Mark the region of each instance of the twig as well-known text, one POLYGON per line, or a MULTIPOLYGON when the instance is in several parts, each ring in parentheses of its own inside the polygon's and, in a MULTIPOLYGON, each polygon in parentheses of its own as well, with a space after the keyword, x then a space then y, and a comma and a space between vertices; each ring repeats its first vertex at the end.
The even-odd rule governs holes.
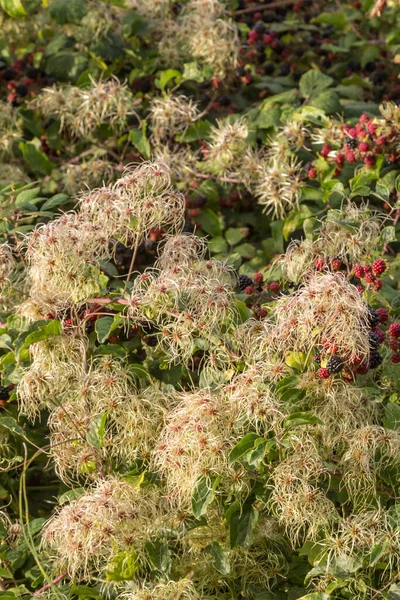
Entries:
POLYGON ((60 575, 53 579, 51 583, 48 583, 38 590, 34 592, 33 596, 36 596, 48 590, 53 585, 57 584, 63 580, 68 574, 67 570, 60 575))
POLYGON ((375 0, 375 4, 370 13, 370 17, 373 18, 376 16, 381 16, 386 6, 387 2, 387 0, 375 0))
POLYGON ((246 8, 235 11, 234 10, 234 14, 237 15, 255 12, 262 10, 268 10, 272 8, 289 5, 291 4, 295 4, 295 0, 276 0, 268 4, 262 3, 264 4, 256 4, 246 8))

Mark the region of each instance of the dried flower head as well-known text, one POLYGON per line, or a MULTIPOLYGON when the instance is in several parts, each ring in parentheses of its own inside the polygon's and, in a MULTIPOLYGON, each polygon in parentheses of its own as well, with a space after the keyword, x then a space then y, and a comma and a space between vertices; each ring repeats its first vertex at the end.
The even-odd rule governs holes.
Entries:
POLYGON ((96 186, 109 184, 115 181, 116 177, 115 169, 113 164, 105 159, 94 158, 80 164, 74 164, 70 163, 66 165, 65 171, 62 172, 62 185, 65 192, 71 195, 75 195, 79 191, 86 186, 90 188, 95 188, 96 186))
POLYGON ((152 130, 152 134, 156 142, 160 142, 163 138, 172 138, 175 134, 183 132, 198 118, 199 112, 196 104, 190 99, 183 95, 177 95, 167 94, 163 97, 157 97, 152 100, 150 107, 150 119, 152 130))
POLYGON ((227 120, 217 120, 217 125, 212 127, 210 134, 210 142, 207 150, 207 154, 211 169, 219 173, 223 173, 229 170, 234 170, 236 166, 240 164, 242 155, 248 144, 249 129, 245 119, 242 117, 233 121, 227 120))

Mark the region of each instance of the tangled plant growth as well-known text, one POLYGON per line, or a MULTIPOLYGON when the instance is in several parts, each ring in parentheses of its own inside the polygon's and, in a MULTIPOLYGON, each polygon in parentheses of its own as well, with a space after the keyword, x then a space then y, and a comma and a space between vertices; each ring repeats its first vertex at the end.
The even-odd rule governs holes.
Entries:
POLYGON ((398 76, 400 7, 395 1, 325 2, 310 0, 254 4, 240 0, 127 0, 123 2, 52 0, 48 5, 12 0, 0 2, 0 377, 0 598, 169 600, 395 600, 400 593, 400 413, 399 192, 400 121, 398 76))

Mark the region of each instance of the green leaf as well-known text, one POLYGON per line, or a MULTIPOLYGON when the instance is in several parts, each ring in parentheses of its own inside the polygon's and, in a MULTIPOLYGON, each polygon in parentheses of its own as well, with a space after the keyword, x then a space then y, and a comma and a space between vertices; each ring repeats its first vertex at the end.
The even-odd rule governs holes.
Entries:
POLYGON ((287 429, 301 425, 323 424, 323 421, 311 414, 307 412, 297 412, 292 414, 285 420, 284 427, 287 429))
POLYGON ((383 424, 385 428, 393 430, 400 430, 400 406, 396 404, 389 402, 385 408, 385 417, 383 421, 383 424))
POLYGON ((201 69, 195 61, 190 63, 185 63, 183 72, 182 77, 182 81, 189 80, 196 81, 200 83, 207 79, 211 78, 213 73, 212 68, 208 67, 201 69))
POLYGON ((325 91, 318 95, 312 102, 313 106, 318 108, 322 110, 325 114, 329 115, 334 113, 341 112, 342 108, 338 94, 334 91, 325 91))
POLYGON ((108 316, 97 319, 95 323, 95 330, 97 337, 98 342, 101 344, 106 340, 107 340, 113 330, 115 330, 120 325, 122 321, 122 317, 119 315, 115 315, 114 317, 108 316))
POLYGON ((258 128, 262 129, 266 129, 280 125, 280 119, 282 111, 280 107, 278 106, 271 107, 270 103, 266 103, 261 105, 261 109, 254 123, 258 128))
POLYGON ((253 312, 249 309, 245 303, 237 299, 235 299, 235 303, 236 307, 239 312, 240 319, 242 323, 253 317, 253 312))
POLYGON ((263 460, 266 453, 276 446, 275 440, 268 440, 264 438, 258 438, 254 443, 254 449, 251 450, 246 457, 246 462, 251 466, 258 467, 263 460))
POLYGON ((385 226, 381 231, 380 235, 380 239, 382 243, 386 243, 396 241, 396 232, 395 227, 391 226, 385 226))
POLYGON ((141 129, 133 129, 129 131, 129 139, 136 148, 145 159, 149 159, 151 154, 150 144, 147 138, 146 134, 147 126, 147 121, 143 120, 141 129))
POLYGON ((8 430, 12 433, 16 435, 18 435, 26 439, 26 433, 24 430, 17 422, 13 417, 0 417, 0 427, 3 427, 8 430))
POLYGON ((10 16, 14 18, 22 17, 27 15, 26 11, 21 1, 22 0, 0 0, 0 5, 3 10, 10 16))
POLYGON ((229 575, 231 571, 231 567, 229 559, 229 553, 216 541, 214 541, 206 547, 205 550, 208 553, 214 558, 214 566, 216 570, 220 573, 224 575, 229 575))
POLYGON ((231 547, 240 546, 246 549, 250 547, 253 539, 253 530, 258 520, 259 514, 257 510, 251 505, 246 503, 241 510, 239 506, 234 510, 230 516, 229 524, 230 526, 230 543, 231 547))
POLYGON ((62 330, 61 323, 57 320, 51 320, 46 324, 41 326, 35 331, 22 338, 23 342, 21 346, 18 349, 18 345, 16 342, 17 357, 22 360, 28 357, 27 351, 30 345, 37 342, 45 340, 52 336, 57 336, 62 334, 62 330))
POLYGON ((211 127, 211 123, 207 120, 203 120, 192 124, 182 133, 176 135, 175 138, 176 141, 187 143, 193 142, 198 140, 202 140, 208 137, 211 127))
POLYGON ((50 210, 61 204, 65 203, 69 198, 69 196, 65 194, 61 193, 59 193, 46 200, 46 202, 41 206, 41 210, 50 210))
POLYGON ((302 227, 304 221, 309 218, 313 216, 313 214, 309 208, 305 205, 301 205, 299 209, 292 210, 287 217, 284 222, 282 231, 285 241, 287 241, 292 233, 298 229, 302 227))
POLYGON ((317 70, 309 70, 301 77, 299 83, 299 87, 301 94, 304 98, 316 98, 320 93, 328 88, 333 84, 334 80, 330 77, 317 70))
POLYGON ((224 238, 219 236, 209 240, 208 245, 210 252, 215 253, 224 253, 228 251, 228 245, 224 238))
POLYGON ((324 24, 331 25, 335 27, 335 29, 341 30, 345 29, 347 23, 347 19, 345 13, 337 11, 335 12, 324 12, 320 13, 317 17, 312 20, 313 23, 319 23, 324 24))
POLYGON ((46 154, 40 150, 32 143, 19 142, 19 147, 26 162, 29 168, 34 172, 39 173, 43 175, 49 175, 52 170, 52 164, 46 154))
POLYGON ((218 217, 215 212, 208 208, 204 208, 198 218, 199 223, 204 231, 209 234, 213 237, 220 236, 222 235, 222 230, 220 221, 218 217))
POLYGON ((65 504, 66 502, 70 502, 80 497, 86 491, 83 487, 79 487, 67 491, 60 495, 58 499, 59 505, 65 504))
POLYGON ((228 228, 225 233, 225 237, 228 242, 231 246, 235 245, 248 236, 250 230, 246 227, 240 227, 238 228, 228 228))
POLYGON ((51 16, 59 25, 72 24, 80 25, 82 19, 87 13, 87 8, 83 0, 55 0, 49 6, 49 11, 51 16))
POLYGON ((139 566, 137 554, 134 550, 121 552, 113 556, 113 557, 107 566, 106 573, 106 580, 111 581, 117 581, 132 580, 139 566))
POLYGON ((166 539, 161 541, 156 541, 152 542, 148 541, 145 544, 146 551, 151 563, 155 569, 163 573, 167 573, 170 571, 172 563, 171 558, 171 553, 166 539))
POLYGON ((88 58, 85 56, 71 51, 65 50, 66 51, 61 51, 49 57, 46 63, 46 70, 49 76, 53 77, 61 82, 75 82, 79 77, 88 67, 88 58))
POLYGON ((38 197, 40 192, 40 188, 33 188, 35 189, 31 189, 25 190, 19 193, 16 197, 15 201, 15 205, 18 207, 25 204, 26 203, 34 203, 33 201, 38 197))
POLYGON ((88 431, 86 437, 88 443, 93 447, 98 449, 103 447, 105 430, 108 412, 104 412, 97 415, 91 420, 88 431))
POLYGON ((211 504, 214 499, 215 495, 215 491, 220 481, 220 477, 216 477, 213 482, 209 477, 201 477, 198 481, 195 488, 192 498, 192 507, 193 515, 197 518, 199 518, 205 514, 206 514, 208 506, 211 504))
POLYGON ((296 352, 292 352, 286 356, 285 361, 288 366, 295 369, 300 371, 304 369, 311 361, 311 357, 309 355, 308 359, 306 353, 296 352))
POLYGON ((261 439, 259 435, 255 433, 248 433, 233 447, 228 456, 229 465, 231 465, 245 456, 248 452, 254 448, 254 444, 257 439, 261 439))
POLYGON ((164 90, 168 83, 174 79, 179 81, 182 76, 180 72, 176 70, 172 69, 168 69, 163 71, 159 71, 157 75, 157 79, 155 80, 155 84, 159 89, 164 90))
POLYGON ((300 597, 298 600, 328 600, 332 599, 333 600, 334 596, 321 592, 313 592, 300 597))

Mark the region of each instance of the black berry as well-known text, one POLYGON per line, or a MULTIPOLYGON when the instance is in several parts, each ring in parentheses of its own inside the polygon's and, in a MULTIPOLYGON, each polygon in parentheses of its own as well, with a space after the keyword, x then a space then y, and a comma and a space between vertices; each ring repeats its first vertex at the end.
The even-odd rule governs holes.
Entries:
POLYGON ((338 373, 342 370, 344 365, 344 361, 341 357, 337 355, 332 355, 327 362, 326 367, 329 371, 330 373, 335 374, 333 373, 338 373))
POLYGON ((377 350, 373 350, 370 355, 369 366, 370 369, 374 369, 378 367, 382 364, 383 360, 382 356, 377 350))
POLYGON ((254 284, 253 280, 249 277, 245 275, 239 275, 238 280, 238 288, 243 291, 246 287, 251 286, 255 285, 254 284))

